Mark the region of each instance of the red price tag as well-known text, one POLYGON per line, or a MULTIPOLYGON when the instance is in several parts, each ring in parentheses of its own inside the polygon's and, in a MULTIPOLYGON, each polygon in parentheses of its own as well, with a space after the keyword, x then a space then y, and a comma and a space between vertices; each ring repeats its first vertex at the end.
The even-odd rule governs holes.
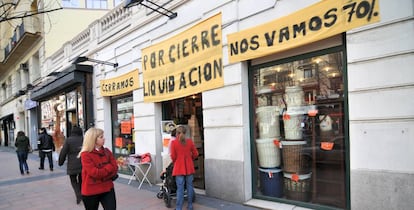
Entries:
POLYGON ((277 145, 275 146, 279 148, 280 146, 280 141, 277 139, 276 139, 273 141, 274 145, 277 145))
POLYGON ((308 112, 308 116, 312 117, 316 116, 316 115, 318 112, 318 110, 314 109, 316 110, 309 110, 308 112))
POLYGON ((333 149, 334 143, 332 142, 321 142, 321 149, 326 150, 332 150, 333 149))
POLYGON ((269 178, 273 178, 273 173, 272 172, 268 172, 268 176, 269 178))
POLYGON ((292 180, 293 181, 298 182, 299 180, 299 176, 296 174, 292 174, 291 178, 292 180))
POLYGON ((290 120, 290 115, 288 114, 284 114, 283 116, 283 120, 290 120))

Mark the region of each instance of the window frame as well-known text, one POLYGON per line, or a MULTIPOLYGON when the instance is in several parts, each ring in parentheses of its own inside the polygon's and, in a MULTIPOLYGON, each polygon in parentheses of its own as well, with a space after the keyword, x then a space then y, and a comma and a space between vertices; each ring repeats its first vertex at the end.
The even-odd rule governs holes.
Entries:
MULTIPOLYGON (((295 55, 278 59, 271 60, 267 62, 260 63, 252 65, 252 61, 248 61, 248 76, 249 98, 249 115, 250 119, 255 119, 255 101, 254 103, 255 95, 254 88, 255 82, 254 78, 255 72, 259 69, 295 61, 314 57, 332 53, 342 52, 343 61, 343 88, 344 124, 344 138, 345 156, 344 154, 345 168, 345 200, 346 209, 351 209, 350 202, 350 176, 349 143, 349 128, 348 105, 347 68, 346 45, 340 45, 323 49, 317 49, 314 51, 301 52, 295 55)), ((260 195, 256 193, 258 189, 258 182, 259 176, 256 172, 259 167, 257 160, 257 150, 255 142, 255 131, 256 127, 254 123, 249 124, 250 130, 251 161, 252 183, 252 197, 254 198, 296 205, 310 208, 327 209, 337 209, 336 207, 330 206, 307 202, 298 201, 260 195)), ((342 40, 345 40, 345 34, 342 35, 342 40)), ((341 42, 345 44, 345 41, 341 42)))

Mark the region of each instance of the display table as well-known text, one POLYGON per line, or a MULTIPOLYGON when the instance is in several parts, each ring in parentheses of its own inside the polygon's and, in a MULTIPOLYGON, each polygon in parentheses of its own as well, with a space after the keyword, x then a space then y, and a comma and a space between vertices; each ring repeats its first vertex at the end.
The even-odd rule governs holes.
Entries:
POLYGON ((129 179, 128 186, 131 182, 133 178, 134 179, 135 178, 139 183, 138 189, 140 189, 144 181, 146 181, 151 187, 152 185, 152 184, 147 177, 152 165, 151 162, 138 162, 136 163, 130 163, 128 164, 128 168, 131 170, 132 174, 129 179), (138 176, 142 176, 141 178, 138 176))

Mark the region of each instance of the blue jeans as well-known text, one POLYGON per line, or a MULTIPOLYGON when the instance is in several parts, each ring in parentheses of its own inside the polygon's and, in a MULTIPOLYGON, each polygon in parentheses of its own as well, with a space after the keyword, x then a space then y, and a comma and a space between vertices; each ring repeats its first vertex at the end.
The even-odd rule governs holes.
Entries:
POLYGON ((24 174, 24 172, 28 172, 29 170, 27 162, 27 158, 28 156, 27 152, 21 151, 17 151, 17 154, 19 163, 19 167, 21 174, 24 174))
POLYGON ((177 193, 176 210, 182 210, 184 199, 184 184, 186 184, 187 193, 188 209, 188 210, 192 210, 193 208, 192 202, 194 194, 193 183, 193 175, 191 174, 192 175, 182 176, 177 176, 175 177, 177 188, 177 193))

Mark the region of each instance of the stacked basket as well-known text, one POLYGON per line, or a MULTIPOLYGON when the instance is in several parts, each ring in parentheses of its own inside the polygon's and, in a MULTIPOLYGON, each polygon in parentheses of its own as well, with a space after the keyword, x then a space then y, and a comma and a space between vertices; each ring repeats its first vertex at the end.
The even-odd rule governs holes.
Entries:
POLYGON ((303 107, 305 103, 304 98, 304 93, 301 87, 297 86, 293 86, 291 87, 286 87, 286 94, 285 94, 287 109, 283 116, 285 139, 282 143, 282 151, 284 182, 284 187, 286 198, 294 200, 305 201, 309 201, 310 197, 311 187, 310 183, 311 177, 310 162, 310 158, 304 151, 307 142, 303 138, 303 134, 302 127, 305 113, 303 107))
POLYGON ((283 193, 283 183, 282 172, 279 167, 281 164, 281 157, 279 145, 280 134, 279 119, 279 106, 262 106, 257 108, 256 114, 257 114, 259 133, 259 137, 256 141, 256 145, 257 149, 259 166, 260 180, 262 193, 267 196, 278 197, 282 197, 283 193))

